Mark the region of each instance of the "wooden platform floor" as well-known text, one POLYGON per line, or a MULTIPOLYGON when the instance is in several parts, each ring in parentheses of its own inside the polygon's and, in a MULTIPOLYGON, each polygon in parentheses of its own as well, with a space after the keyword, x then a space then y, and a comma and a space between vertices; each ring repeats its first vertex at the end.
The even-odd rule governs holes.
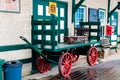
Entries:
POLYGON ((102 63, 101 63, 97 65, 90 67, 92 66, 85 68, 83 67, 82 69, 81 67, 73 69, 70 75, 71 76, 65 77, 67 78, 62 77, 59 75, 56 76, 51 78, 51 79, 48 80, 120 80, 120 59, 116 60, 111 61, 102 63))

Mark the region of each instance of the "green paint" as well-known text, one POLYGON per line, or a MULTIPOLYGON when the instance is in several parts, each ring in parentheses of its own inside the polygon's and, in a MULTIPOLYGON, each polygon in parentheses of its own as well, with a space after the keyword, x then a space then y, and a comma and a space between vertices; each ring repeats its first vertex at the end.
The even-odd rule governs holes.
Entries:
POLYGON ((24 64, 29 63, 33 62, 32 61, 32 58, 28 58, 19 60, 20 61, 24 64))
POLYGON ((80 0, 76 5, 76 0, 72 0, 72 22, 75 22, 75 13, 77 10, 82 4, 85 0, 80 0))
POLYGON ((109 20, 111 16, 115 11, 117 9, 118 9, 119 4, 117 4, 110 12, 110 8, 111 0, 108 0, 108 12, 107 23, 109 23, 109 20))
POLYGON ((82 4, 85 0, 81 0, 74 6, 73 11, 73 13, 74 15, 77 10, 82 4))
MULTIPOLYGON (((67 7, 68 3, 59 1, 49 0, 41 0, 43 1, 37 0, 33 0, 33 10, 32 25, 32 44, 36 46, 38 45, 42 46, 42 48, 40 47, 39 49, 47 51, 48 51, 50 50, 45 50, 45 46, 48 45, 53 48, 49 49, 51 50, 54 50, 55 46, 57 46, 57 45, 60 41, 60 35, 63 34, 66 36, 68 33, 67 22, 67 7), (58 11, 58 16, 52 15, 51 14, 50 16, 46 15, 47 10, 46 12, 46 6, 48 6, 50 1, 56 2, 57 3, 58 11), (38 15, 38 5, 44 6, 43 7, 43 15, 38 15), (64 15, 66 16, 62 17, 60 15, 60 11, 62 7, 64 10, 64 15), (61 20, 64 21, 64 29, 60 29, 60 25, 61 27, 60 22, 61 20), (47 41, 49 40, 46 40, 46 35, 47 35, 51 36, 51 40, 47 41), (40 29, 42 30, 38 29, 38 24, 41 25, 42 29, 40 29), (51 27, 48 31, 46 27, 46 26, 48 25, 51 27), (40 40, 38 39, 38 35, 41 35, 42 39, 40 40), (57 22, 58 29, 55 30, 56 24, 56 20, 57 22), (55 40, 55 37, 58 36, 58 41, 55 40), (49 24, 45 22, 49 20, 50 21, 49 24), (43 21, 39 22, 41 20, 43 21), (52 22, 53 23, 51 24, 51 21, 52 22), (37 20, 39 19, 39 21, 37 20)), ((36 68, 36 63, 35 59, 36 59, 38 55, 36 51, 34 50, 32 50, 32 73, 36 72, 37 71, 36 68)), ((49 61, 51 62, 50 59, 49 61)), ((44 53, 43 54, 44 56, 44 53)))
POLYGON ((100 32, 100 22, 80 22, 81 27, 82 26, 87 26, 85 25, 89 26, 89 39, 88 37, 89 41, 97 40, 98 42, 100 39, 100 34, 99 36, 100 32), (93 29, 90 27, 94 25, 98 26, 97 27, 97 29, 93 29), (91 35, 92 32, 96 32, 98 34, 95 36, 91 35))
POLYGON ((108 17, 109 19, 110 17, 115 11, 118 7, 118 4, 114 9, 109 12, 108 17))
POLYGON ((110 6, 111 0, 108 0, 108 6, 107 17, 107 23, 109 23, 109 18, 110 6))
MULTIPOLYGON (((114 34, 112 34, 117 36, 117 39, 116 40, 112 40, 111 37, 112 39, 111 35, 109 38, 110 38, 110 44, 112 44, 114 42, 118 43, 118 39, 117 41, 118 37, 118 12, 114 12, 111 14, 110 21, 110 25, 114 27, 114 34), (113 19, 112 16, 114 17, 114 21, 111 19, 113 19)), ((113 47, 117 48, 118 44, 114 46, 113 47)))
POLYGON ((118 12, 114 12, 111 14, 110 21, 110 25, 114 27, 114 35, 118 35, 118 12), (114 22, 112 19, 112 15, 114 18, 114 22))
POLYGON ((5 60, 1 59, 0 60, 0 80, 3 80, 2 69, 2 65, 3 65, 5 60))
POLYGON ((16 45, 12 45, 0 46, 0 52, 10 51, 17 50, 25 49, 29 49, 29 45, 25 44, 20 44, 16 45))

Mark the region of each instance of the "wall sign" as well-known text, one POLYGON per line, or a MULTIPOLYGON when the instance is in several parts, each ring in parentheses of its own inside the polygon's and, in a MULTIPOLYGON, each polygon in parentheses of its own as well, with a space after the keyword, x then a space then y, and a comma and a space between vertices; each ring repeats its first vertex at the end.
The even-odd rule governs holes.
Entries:
POLYGON ((56 8, 57 4, 54 2, 49 2, 49 13, 52 14, 56 14, 56 8))
POLYGON ((20 12, 20 0, 0 0, 0 11, 11 12, 20 12))

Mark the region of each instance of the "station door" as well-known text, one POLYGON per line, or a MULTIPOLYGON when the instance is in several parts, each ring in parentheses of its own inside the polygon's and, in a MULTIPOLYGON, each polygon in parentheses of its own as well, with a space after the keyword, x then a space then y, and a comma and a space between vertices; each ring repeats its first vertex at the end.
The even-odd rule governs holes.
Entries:
POLYGON ((115 12, 111 15, 110 21, 110 25, 113 26, 114 30, 114 34, 111 36, 110 40, 112 45, 116 45, 115 44, 117 45, 118 32, 118 14, 119 13, 115 12))
MULTIPOLYGON (((38 42, 43 41, 45 41, 43 42, 47 41, 51 42, 53 38, 51 37, 55 36, 55 41, 58 43, 63 42, 63 36, 67 36, 68 35, 67 20, 67 3, 65 2, 56 1, 57 5, 55 17, 55 19, 57 22, 57 24, 55 26, 55 30, 57 34, 53 35, 52 36, 51 30, 52 32, 52 25, 33 25, 33 32, 34 30, 38 30, 40 31, 44 29, 44 33, 39 33, 41 32, 37 33, 33 33, 35 32, 31 33, 33 34, 32 39, 33 39, 33 43, 34 45, 34 40, 36 40, 36 39, 40 41, 38 42)), ((52 20, 52 16, 49 12, 49 1, 45 0, 47 1, 37 0, 33 0, 33 21, 45 21, 43 20, 47 21, 52 20)))

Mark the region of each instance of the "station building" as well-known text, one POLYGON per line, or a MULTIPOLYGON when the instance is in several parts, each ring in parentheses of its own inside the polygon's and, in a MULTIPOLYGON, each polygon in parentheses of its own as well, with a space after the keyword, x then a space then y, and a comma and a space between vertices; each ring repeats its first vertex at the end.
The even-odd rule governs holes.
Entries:
MULTIPOLYGON (((52 16, 49 12, 49 2, 55 2, 56 4, 56 11, 55 16, 57 17, 56 20, 58 20, 58 23, 56 27, 57 29, 61 29, 61 32, 59 32, 59 35, 55 37, 58 42, 63 42, 63 36, 64 36, 63 32, 69 32, 69 34, 67 35, 71 36, 75 35, 75 28, 80 28, 79 22, 92 22, 96 21, 96 22, 100 21, 101 23, 101 27, 103 27, 104 28, 103 32, 101 29, 101 33, 100 35, 101 37, 105 37, 106 35, 105 29, 106 25, 108 24, 112 26, 113 26, 114 30, 113 37, 114 42, 118 44, 120 35, 120 25, 119 21, 120 19, 120 15, 118 7, 118 3, 120 0, 75 0, 16 0, 16 3, 11 1, 9 0, 6 0, 2 2, 7 5, 5 6, 0 6, 0 20, 1 18, 0 25, 1 29, 0 30, 0 59, 5 59, 6 61, 13 60, 20 60, 24 63, 22 71, 22 75, 25 76, 31 74, 32 70, 33 70, 33 66, 37 66, 36 65, 32 65, 32 61, 34 60, 32 52, 29 48, 28 44, 27 44, 19 38, 19 36, 23 36, 27 38, 31 43, 32 41, 32 17, 33 15, 37 17, 37 15, 39 16, 38 19, 41 20, 47 20, 52 19, 51 16, 52 16), (17 10, 11 6, 18 7, 17 10), (8 5, 9 8, 7 8, 8 5)), ((46 36, 46 39, 51 39, 51 36, 46 36)), ((39 38, 41 38, 41 36, 36 36, 39 38)), ((51 26, 46 27, 49 29, 50 27, 51 26)))

